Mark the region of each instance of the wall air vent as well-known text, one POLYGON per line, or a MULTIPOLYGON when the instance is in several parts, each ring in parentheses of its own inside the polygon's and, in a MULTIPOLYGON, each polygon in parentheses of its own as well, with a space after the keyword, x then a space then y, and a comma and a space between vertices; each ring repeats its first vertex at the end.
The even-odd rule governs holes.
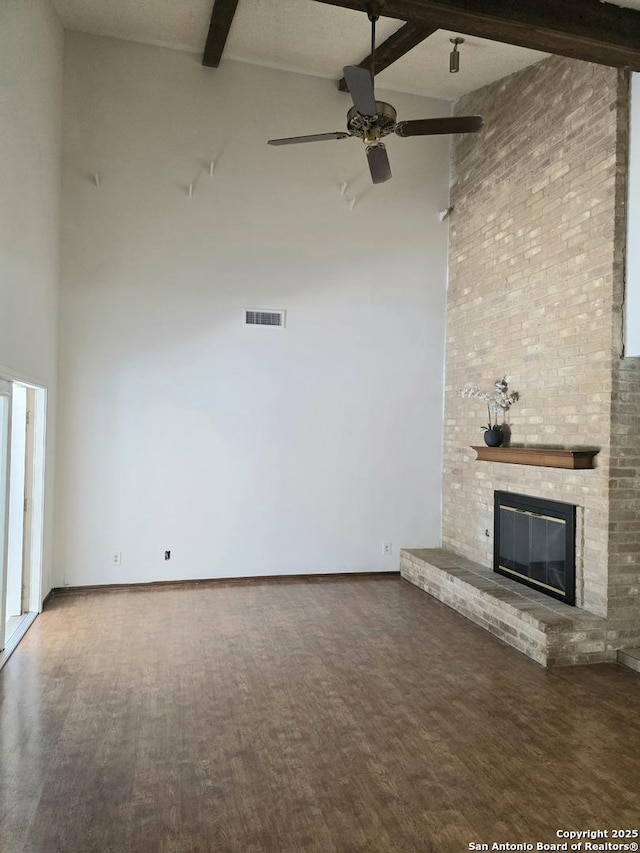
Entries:
POLYGON ((245 326, 267 326, 285 328, 285 310, 279 310, 266 311, 258 310, 253 310, 245 309, 245 326))

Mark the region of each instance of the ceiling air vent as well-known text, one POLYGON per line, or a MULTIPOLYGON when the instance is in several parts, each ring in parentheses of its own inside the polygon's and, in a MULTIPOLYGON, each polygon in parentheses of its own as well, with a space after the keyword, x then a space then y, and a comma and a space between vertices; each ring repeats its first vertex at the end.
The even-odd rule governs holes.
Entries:
POLYGON ((284 328, 285 324, 285 310, 263 311, 245 309, 245 326, 267 326, 284 328))

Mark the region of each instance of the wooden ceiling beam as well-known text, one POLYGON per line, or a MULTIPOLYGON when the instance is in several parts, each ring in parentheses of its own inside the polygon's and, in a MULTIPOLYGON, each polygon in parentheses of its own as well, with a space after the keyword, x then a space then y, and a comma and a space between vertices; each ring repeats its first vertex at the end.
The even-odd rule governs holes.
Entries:
MULTIPOLYGON (((621 7, 598 0, 498 0, 387 0, 383 10, 383 16, 397 18, 417 25, 422 24, 554 54, 615 67, 627 67, 640 72, 640 11, 621 7)), ((363 11, 363 0, 314 0, 325 4, 363 11)))
MULTIPOLYGON (((395 62, 436 31, 436 28, 422 24, 405 23, 402 27, 395 32, 384 42, 376 48, 375 74, 379 73, 395 62)), ((371 55, 368 55, 363 61, 359 63, 359 67, 369 69, 371 64, 371 55)), ((339 82, 338 87, 340 91, 347 92, 346 80, 342 78, 339 82)))
POLYGON ((209 29, 202 61, 204 66, 217 68, 220 63, 231 25, 237 8, 238 0, 214 0, 209 29))

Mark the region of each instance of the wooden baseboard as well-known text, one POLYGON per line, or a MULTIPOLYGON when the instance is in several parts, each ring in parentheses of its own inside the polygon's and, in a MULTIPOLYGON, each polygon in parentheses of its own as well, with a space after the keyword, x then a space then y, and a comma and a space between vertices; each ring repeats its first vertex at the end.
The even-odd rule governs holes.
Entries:
POLYGON ((49 601, 52 596, 90 593, 97 592, 128 591, 148 591, 168 589, 191 588, 195 586, 206 587, 240 586, 247 585, 328 582, 371 579, 383 579, 396 578, 401 575, 399 571, 365 572, 357 572, 279 575, 241 577, 237 578, 188 579, 180 580, 144 582, 125 584, 86 585, 58 587, 53 588, 45 600, 49 601))

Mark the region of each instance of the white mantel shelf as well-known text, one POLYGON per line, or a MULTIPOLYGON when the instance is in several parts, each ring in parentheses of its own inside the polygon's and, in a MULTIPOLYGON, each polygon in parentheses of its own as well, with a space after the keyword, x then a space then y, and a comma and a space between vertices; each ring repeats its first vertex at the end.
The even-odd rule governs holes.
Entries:
POLYGON ((492 447, 484 446, 471 446, 477 455, 477 461, 484 461, 557 468, 576 470, 594 469, 594 458, 599 451, 598 449, 556 449, 540 447, 492 447))

